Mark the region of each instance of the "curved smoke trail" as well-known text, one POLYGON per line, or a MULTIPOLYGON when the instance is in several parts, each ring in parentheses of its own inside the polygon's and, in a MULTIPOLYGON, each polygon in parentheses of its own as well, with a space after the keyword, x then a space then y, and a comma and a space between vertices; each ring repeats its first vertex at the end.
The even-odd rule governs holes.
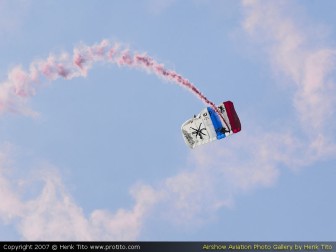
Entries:
POLYGON ((73 56, 65 53, 58 56, 50 55, 47 59, 35 61, 31 63, 29 72, 24 71, 20 66, 11 70, 8 75, 8 80, 3 83, 0 87, 0 112, 12 111, 27 114, 32 113, 23 106, 25 99, 34 95, 37 86, 39 85, 41 76, 49 80, 55 80, 59 78, 71 79, 75 77, 86 76, 93 64, 97 62, 104 62, 116 64, 123 66, 138 68, 143 69, 160 77, 167 80, 178 84, 186 88, 190 91, 206 104, 210 106, 222 117, 215 104, 206 98, 195 85, 188 80, 172 70, 165 69, 163 64, 159 63, 144 53, 132 53, 127 49, 122 49, 120 45, 116 43, 112 43, 107 40, 103 40, 99 43, 91 46, 82 45, 74 49, 73 56))

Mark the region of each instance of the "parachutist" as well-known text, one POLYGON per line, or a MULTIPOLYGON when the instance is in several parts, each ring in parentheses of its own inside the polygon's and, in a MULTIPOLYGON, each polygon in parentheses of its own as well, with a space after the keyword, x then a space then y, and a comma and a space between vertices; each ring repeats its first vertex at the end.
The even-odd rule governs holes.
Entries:
POLYGON ((224 127, 222 128, 221 128, 220 132, 224 133, 223 134, 231 132, 229 131, 231 130, 226 130, 226 128, 224 127))

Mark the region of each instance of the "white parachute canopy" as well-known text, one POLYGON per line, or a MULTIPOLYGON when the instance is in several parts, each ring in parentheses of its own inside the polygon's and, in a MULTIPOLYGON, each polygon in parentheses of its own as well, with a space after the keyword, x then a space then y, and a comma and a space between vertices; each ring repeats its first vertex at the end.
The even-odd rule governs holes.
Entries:
POLYGON ((191 148, 217 140, 224 138, 240 131, 241 127, 240 121, 238 116, 231 101, 227 101, 217 106, 222 116, 220 116, 210 107, 203 109, 198 115, 184 123, 181 128, 185 143, 191 148))

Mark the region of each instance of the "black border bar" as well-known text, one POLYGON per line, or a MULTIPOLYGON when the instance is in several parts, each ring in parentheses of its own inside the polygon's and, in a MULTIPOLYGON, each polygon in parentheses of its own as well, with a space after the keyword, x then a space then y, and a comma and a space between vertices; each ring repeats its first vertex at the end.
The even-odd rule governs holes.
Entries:
POLYGON ((9 252, 31 252, 54 251, 52 252, 73 251, 98 251, 100 252, 105 251, 150 252, 209 252, 216 251, 237 252, 242 251, 246 252, 250 251, 257 252, 257 251, 264 252, 315 252, 319 251, 330 252, 336 252, 336 242, 282 242, 230 242, 208 241, 186 242, 168 242, 164 241, 160 242, 76 242, 63 242, 59 241, 41 242, 36 241, 20 242, 15 242, 0 242, 0 251, 9 252))

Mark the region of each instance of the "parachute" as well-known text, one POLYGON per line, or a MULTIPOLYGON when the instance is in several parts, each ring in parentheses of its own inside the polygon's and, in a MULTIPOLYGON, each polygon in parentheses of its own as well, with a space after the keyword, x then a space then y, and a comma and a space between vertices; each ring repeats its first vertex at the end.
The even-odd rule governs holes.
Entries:
POLYGON ((181 128, 183 137, 186 144, 191 148, 211 142, 215 140, 219 140, 231 135, 237 133, 241 130, 241 124, 239 118, 231 101, 226 101, 217 106, 220 116, 213 108, 209 107, 202 110, 197 116, 195 114, 194 118, 188 120, 182 124, 181 128))

